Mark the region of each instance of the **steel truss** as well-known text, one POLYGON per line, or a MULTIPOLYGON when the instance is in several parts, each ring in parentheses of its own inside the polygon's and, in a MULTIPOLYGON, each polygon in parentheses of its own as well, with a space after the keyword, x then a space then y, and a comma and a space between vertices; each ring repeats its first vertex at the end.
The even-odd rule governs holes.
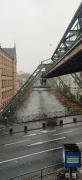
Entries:
POLYGON ((75 14, 70 23, 62 38, 59 43, 51 58, 53 61, 55 66, 55 63, 59 61, 61 58, 62 57, 66 54, 69 50, 82 36, 82 1, 81 3, 75 14))
MULTIPOLYGON (((59 60, 60 62, 60 60, 72 47, 82 36, 82 1, 74 16, 69 25, 62 38, 56 49, 53 54, 51 58, 52 62, 53 60, 53 63, 54 67, 59 60)), ((71 75, 74 79, 81 89, 82 89, 82 82, 76 73, 72 73, 71 75)), ((73 98, 74 95, 70 92, 68 87, 67 86, 59 76, 58 78, 60 82, 63 86, 66 91, 69 92, 71 98, 73 98)))
POLYGON ((72 73, 71 75, 74 79, 81 89, 82 89, 82 82, 76 73, 72 73))
POLYGON ((25 83, 20 89, 18 92, 17 90, 17 92, 13 97, 11 101, 7 104, 1 112, 0 114, 0 118, 6 114, 6 112, 10 111, 14 106, 16 102, 20 100, 32 87, 35 82, 38 78, 40 74, 42 69, 44 66, 44 64, 40 64, 37 68, 25 83))
POLYGON ((54 88, 65 96, 66 96, 70 99, 72 99, 72 101, 76 102, 75 97, 70 91, 68 87, 63 81, 60 77, 57 77, 57 78, 62 86, 63 86, 63 89, 58 86, 54 79, 48 79, 49 84, 54 87, 54 88))

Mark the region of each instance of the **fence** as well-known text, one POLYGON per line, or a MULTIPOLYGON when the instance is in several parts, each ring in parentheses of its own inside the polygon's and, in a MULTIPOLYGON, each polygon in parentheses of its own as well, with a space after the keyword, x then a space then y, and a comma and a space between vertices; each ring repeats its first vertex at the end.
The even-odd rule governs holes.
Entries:
MULTIPOLYGON (((68 170, 70 169, 65 168, 63 165, 63 163, 57 163, 59 164, 55 164, 50 166, 44 167, 44 168, 29 172, 28 172, 15 176, 5 179, 3 180, 48 180, 49 177, 49 179, 53 178, 60 179, 60 176, 63 180, 65 177, 65 173, 70 171, 68 170), (20 179, 21 178, 23 179, 20 179)), ((79 172, 77 170, 77 168, 73 168, 72 171, 73 172, 78 173, 79 176, 79 177, 81 176, 82 178, 82 172, 81 174, 79 170, 79 172)), ((82 162, 81 165, 82 167, 82 162)), ((82 160, 82 157, 81 158, 82 160)))
POLYGON ((35 171, 28 172, 15 176, 5 179, 8 180, 26 180, 27 177, 27 180, 36 180, 34 179, 39 180, 46 180, 46 176, 47 177, 51 175, 53 175, 53 177, 56 177, 58 174, 59 173, 62 171, 65 171, 65 167, 63 167, 63 163, 60 163, 56 164, 42 168, 43 169, 39 169, 35 171), (18 179, 21 178, 22 178, 23 176, 23 179, 18 179))

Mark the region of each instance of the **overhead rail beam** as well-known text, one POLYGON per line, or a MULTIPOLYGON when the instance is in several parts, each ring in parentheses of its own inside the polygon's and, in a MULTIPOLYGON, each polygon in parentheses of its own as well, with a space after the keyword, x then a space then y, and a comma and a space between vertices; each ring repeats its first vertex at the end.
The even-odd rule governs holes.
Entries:
POLYGON ((82 1, 76 12, 70 23, 63 36, 57 47, 52 56, 51 59, 53 62, 53 63, 52 67, 48 70, 44 76, 46 78, 50 78, 59 76, 72 73, 78 72, 82 71, 82 1))
MULTIPOLYGON (((75 43, 75 41, 82 32, 82 1, 76 12, 70 23, 63 36, 58 45, 51 58, 54 62, 55 61, 55 57, 56 55, 58 58, 58 53, 61 52, 64 54, 64 50, 67 51, 65 50, 70 48, 69 47, 67 44, 71 44, 70 45, 75 43), (64 48, 66 49, 63 49, 64 48)), ((59 56, 60 58, 60 55, 59 56)))

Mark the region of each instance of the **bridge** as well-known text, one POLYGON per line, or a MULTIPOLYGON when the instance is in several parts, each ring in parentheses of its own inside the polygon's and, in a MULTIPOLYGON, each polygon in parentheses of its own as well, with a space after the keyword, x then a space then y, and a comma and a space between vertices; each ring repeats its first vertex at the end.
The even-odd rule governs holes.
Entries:
MULTIPOLYGON (((59 80, 65 89, 68 94, 70 95, 71 99, 74 99, 74 97, 72 93, 71 93, 69 89, 64 83, 59 76, 67 74, 71 74, 75 81, 76 81, 80 88, 82 88, 82 82, 79 78, 75 72, 79 72, 82 71, 82 1, 76 12, 69 25, 62 38, 52 56, 51 59, 46 60, 41 62, 34 72, 32 74, 30 77, 21 88, 15 95, 9 103, 4 108, 1 112, 0 115, 0 119, 5 116, 8 111, 11 111, 17 102, 21 102, 20 101, 25 94, 31 90, 34 84, 41 76, 48 79, 55 77, 58 77, 59 80)), ((49 83, 55 83, 54 80, 51 79, 52 82, 49 83)), ((56 83, 55 87, 58 88, 56 83)))
POLYGON ((51 67, 46 73, 43 77, 50 78, 67 74, 69 74, 82 71, 82 3, 81 3, 75 14, 70 23, 62 38, 53 54, 51 58, 52 62, 53 60, 53 65, 51 67))

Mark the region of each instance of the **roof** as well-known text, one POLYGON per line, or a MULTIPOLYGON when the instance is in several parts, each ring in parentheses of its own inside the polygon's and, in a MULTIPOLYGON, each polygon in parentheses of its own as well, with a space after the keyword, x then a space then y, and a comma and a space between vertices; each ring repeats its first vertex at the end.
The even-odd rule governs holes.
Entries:
POLYGON ((73 151, 71 152, 75 151, 73 152, 79 152, 80 150, 77 145, 78 144, 65 144, 63 145, 66 151, 73 151))
POLYGON ((14 48, 2 48, 3 50, 13 58, 14 58, 14 48))

